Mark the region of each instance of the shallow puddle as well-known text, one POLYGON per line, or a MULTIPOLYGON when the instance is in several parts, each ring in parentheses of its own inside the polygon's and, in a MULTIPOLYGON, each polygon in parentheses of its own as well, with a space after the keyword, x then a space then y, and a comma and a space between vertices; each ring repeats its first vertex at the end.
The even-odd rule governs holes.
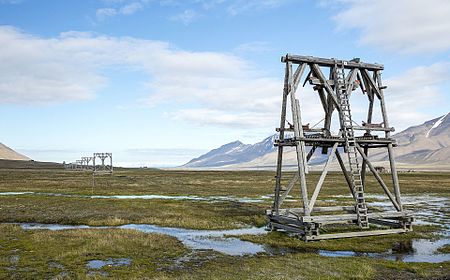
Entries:
POLYGON ((105 266, 127 266, 131 265, 131 259, 129 258, 115 258, 117 259, 98 260, 94 260, 88 261, 88 263, 86 265, 87 268, 92 269, 100 269, 104 267, 105 266))
POLYGON ((450 261, 450 254, 440 254, 436 250, 446 244, 450 244, 450 239, 442 239, 434 241, 425 239, 418 239, 416 240, 402 242, 400 251, 396 251, 394 248, 385 253, 367 253, 348 251, 334 251, 320 250, 319 254, 323 256, 334 257, 368 257, 388 260, 392 260, 406 262, 424 262, 437 263, 450 261))
POLYGON ((132 229, 147 233, 158 233, 173 236, 180 240, 186 246, 195 250, 213 250, 225 254, 234 256, 253 255, 260 253, 272 255, 283 255, 287 253, 312 253, 316 252, 320 255, 330 257, 352 257, 361 256, 374 258, 407 262, 426 262, 437 263, 446 261, 450 261, 450 254, 439 253, 437 249, 447 244, 450 244, 450 238, 435 240, 419 239, 400 243, 395 245, 394 248, 384 253, 362 253, 350 251, 335 251, 319 250, 315 251, 290 248, 276 247, 244 241, 234 237, 226 237, 228 236, 253 235, 266 234, 265 228, 249 228, 229 230, 195 230, 179 228, 162 227, 148 224, 131 224, 113 227, 91 227, 83 225, 73 226, 67 225, 45 224, 21 224, 22 228, 29 230, 38 229, 58 230, 73 229, 98 228, 111 228, 132 229))
POLYGON ((82 195, 72 194, 52 193, 30 192, 0 192, 0 195, 6 196, 8 195, 12 196, 17 195, 32 195, 45 196, 68 197, 82 198, 103 199, 138 199, 151 200, 155 199, 162 200, 174 200, 179 201, 183 200, 196 201, 209 201, 213 202, 218 201, 231 201, 245 203, 258 203, 266 201, 268 199, 264 196, 257 198, 240 197, 230 196, 200 196, 192 195, 188 196, 174 195, 155 195, 151 194, 147 195, 82 195))
MULTIPOLYGON (((351 257, 360 256, 390 260, 396 260, 406 262, 439 262, 450 261, 450 254, 439 253, 437 249, 450 243, 450 219, 445 213, 450 206, 450 202, 448 198, 430 195, 416 196, 404 195, 402 199, 405 209, 414 210, 416 218, 415 224, 428 224, 444 226, 443 234, 445 238, 438 240, 419 239, 397 244, 390 251, 383 253, 361 253, 350 251, 333 251, 319 250, 315 252, 321 255, 331 257, 351 257)), ((41 229, 56 230, 98 228, 113 228, 132 229, 148 233, 158 233, 173 236, 180 240, 186 246, 195 250, 213 250, 224 254, 236 256, 260 254, 281 255, 287 253, 301 253, 306 251, 289 248, 277 248, 266 245, 258 244, 247 241, 243 241, 235 237, 226 237, 231 236, 265 234, 264 228, 250 228, 230 230, 197 230, 156 226, 149 224, 133 224, 111 227, 93 227, 82 225, 33 224, 20 224, 25 229, 41 229)), ((239 198, 232 196, 177 196, 155 195, 127 195, 105 196, 89 196, 49 193, 13 192, 0 193, 0 195, 25 195, 29 194, 55 196, 84 197, 101 199, 105 198, 122 199, 159 199, 205 201, 221 201, 256 202, 268 201, 271 197, 266 195, 259 198, 239 198)), ((391 210, 391 203, 385 196, 367 194, 368 206, 381 208, 383 210, 391 210)), ((333 196, 337 198, 345 196, 333 196)))
POLYGON ((267 232, 262 228, 250 228, 227 230, 196 230, 179 228, 163 227, 147 224, 130 224, 121 226, 107 227, 92 227, 84 225, 67 225, 49 224, 23 223, 21 225, 23 229, 30 230, 38 229, 59 230, 75 229, 98 228, 109 228, 132 229, 147 233, 156 233, 163 234, 175 237, 181 241, 186 246, 192 249, 201 250, 213 250, 224 254, 237 256, 242 255, 261 253, 265 252, 264 246, 232 237, 224 237, 227 235, 247 235, 266 234, 267 232))
MULTIPOLYGON (((443 227, 447 234, 450 230, 450 217, 444 213, 450 208, 450 198, 435 196, 426 194, 421 196, 405 195, 402 196, 402 203, 405 209, 414 211, 414 215, 416 220, 414 224, 425 225, 437 225, 443 227)), ((383 210, 394 210, 392 204, 386 196, 380 195, 367 195, 369 207, 377 207, 383 210)))
POLYGON ((0 192, 0 196, 16 195, 22 195, 29 194, 33 194, 33 192, 0 192))

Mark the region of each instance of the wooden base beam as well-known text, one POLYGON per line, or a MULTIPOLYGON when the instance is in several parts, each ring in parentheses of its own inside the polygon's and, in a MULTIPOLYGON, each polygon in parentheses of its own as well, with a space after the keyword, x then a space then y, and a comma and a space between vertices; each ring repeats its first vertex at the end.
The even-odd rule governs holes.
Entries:
POLYGON ((348 238, 353 237, 364 237, 368 236, 385 235, 392 234, 405 233, 411 231, 411 230, 400 228, 396 229, 390 229, 378 230, 364 231, 348 232, 342 233, 326 234, 306 236, 303 238, 307 241, 323 240, 328 239, 348 238))

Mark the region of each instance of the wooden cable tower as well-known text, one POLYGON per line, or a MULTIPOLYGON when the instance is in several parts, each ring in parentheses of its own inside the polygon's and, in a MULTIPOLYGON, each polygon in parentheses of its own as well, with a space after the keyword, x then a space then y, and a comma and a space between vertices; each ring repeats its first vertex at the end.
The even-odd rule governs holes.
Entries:
POLYGON ((298 234, 306 241, 324 239, 402 233, 412 230, 411 224, 414 219, 411 212, 403 210, 401 200, 399 183, 394 159, 393 148, 396 144, 390 133, 395 129, 389 126, 381 77, 383 65, 364 63, 357 59, 348 61, 287 54, 281 61, 286 64, 280 126, 277 130, 280 136, 275 144, 278 148, 278 153, 274 200, 272 208, 266 212, 269 219, 268 229, 281 230, 298 234), (315 206, 333 159, 336 158, 342 171, 354 202, 354 206, 315 206), (320 100, 324 113, 323 127, 311 128, 302 124, 300 102, 296 95, 299 84, 306 69, 310 69, 304 81, 312 85, 320 100), (367 168, 372 172, 375 178, 394 207, 394 211, 373 211, 367 207, 365 195, 365 177, 367 168), (328 156, 321 174, 311 197, 308 194, 306 174, 308 173, 308 162, 318 148, 328 156), (392 188, 388 187, 369 158, 369 150, 375 148, 385 148, 389 159, 392 188), (356 125, 352 118, 350 100, 352 93, 357 94, 358 88, 368 99, 367 121, 360 125, 356 125), (297 171, 286 186, 282 186, 283 155, 285 146, 296 147, 297 171), (300 185, 301 203, 298 208, 282 208, 283 203, 296 185, 300 185), (338 233, 321 233, 326 226, 353 225, 355 229, 351 229, 338 233), (381 124, 373 124, 374 106, 378 101, 382 120, 381 124), (334 112, 338 112, 339 132, 334 135, 331 130, 334 112), (287 120, 287 108, 289 104, 292 115, 292 125, 287 120), (328 71, 327 79, 323 71, 328 71))

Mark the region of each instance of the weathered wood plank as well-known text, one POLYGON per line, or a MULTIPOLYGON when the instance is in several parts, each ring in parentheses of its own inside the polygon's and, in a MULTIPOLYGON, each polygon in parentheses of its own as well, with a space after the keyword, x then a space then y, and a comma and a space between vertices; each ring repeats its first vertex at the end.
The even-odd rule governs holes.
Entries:
MULTIPOLYGON (((390 165, 392 182, 394 187, 394 191, 397 203, 399 207, 399 210, 402 210, 402 205, 401 200, 400 189, 397 172, 395 163, 393 147, 392 144, 388 144, 388 154, 390 165)), ((381 71, 376 71, 375 73, 377 85, 380 89, 380 101, 381 109, 383 117, 383 122, 387 128, 389 124, 385 102, 382 82, 381 79, 381 71)), ((390 138, 390 132, 386 130, 385 134, 386 138, 390 138)))
POLYGON ((356 147, 360 154, 366 162, 367 165, 383 189, 385 193, 389 198, 393 204, 395 208, 399 211, 401 211, 401 208, 391 193, 381 177, 372 164, 366 155, 361 147, 361 146, 356 143, 356 147))
POLYGON ((379 235, 383 235, 408 232, 409 230, 401 228, 397 229, 390 229, 380 230, 364 231, 348 232, 342 233, 326 234, 307 236, 305 236, 306 241, 320 240, 331 239, 343 238, 358 237, 372 236, 379 235))
MULTIPOLYGON (((330 58, 322 58, 310 56, 304 56, 287 54, 287 55, 282 57, 281 60, 283 63, 288 61, 296 64, 305 63, 314 63, 320 66, 334 66, 336 63, 336 59, 330 58)), ((380 64, 372 63, 367 63, 352 61, 347 61, 339 60, 339 62, 343 62, 346 69, 359 68, 365 68, 369 70, 383 70, 384 66, 380 64)))
MULTIPOLYGON (((279 199, 279 206, 281 206, 284 201, 289 194, 293 187, 294 187, 295 183, 299 178, 299 174, 297 171, 291 179, 286 189, 279 199)), ((313 146, 307 156, 306 160, 308 163, 313 154, 317 147, 313 146)))
MULTIPOLYGON (((297 158, 298 170, 300 181, 300 186, 302 197, 303 205, 305 209, 305 215, 309 215, 308 202, 308 198, 306 182, 306 175, 308 168, 306 160, 306 156, 304 142, 296 143, 296 150, 297 158)), ((301 121, 301 117, 300 108, 297 100, 295 94, 296 88, 292 86, 293 81, 292 72, 292 66, 293 65, 289 64, 290 69, 289 72, 289 76, 288 80, 291 88, 290 93, 291 109, 294 128, 294 137, 303 137, 303 129, 301 121)), ((298 76, 302 75, 305 68, 305 64, 302 64, 298 67, 300 68, 298 76)))
POLYGON ((310 67, 311 69, 315 74, 322 82, 324 85, 324 87, 328 94, 329 98, 331 97, 333 101, 335 107, 340 111, 340 105, 334 92, 333 88, 328 84, 327 80, 317 64, 311 64, 310 67))
MULTIPOLYGON (((272 206, 273 211, 274 211, 278 214, 279 203, 280 189, 281 186, 282 168, 283 146, 278 146, 277 163, 276 175, 275 192, 274 202, 272 206)), ((281 113, 280 128, 284 128, 286 121, 286 115, 287 97, 289 93, 289 79, 290 75, 289 70, 290 70, 289 63, 286 63, 285 70, 284 86, 283 90, 282 103, 281 113)), ((282 141, 284 140, 284 130, 281 130, 279 134, 279 140, 282 141)))
POLYGON ((313 194, 310 200, 309 207, 309 209, 313 209, 314 205, 322 187, 327 174, 329 169, 330 164, 331 164, 334 158, 336 149, 337 149, 338 143, 334 143, 332 150, 327 160, 322 173, 318 181, 313 194))

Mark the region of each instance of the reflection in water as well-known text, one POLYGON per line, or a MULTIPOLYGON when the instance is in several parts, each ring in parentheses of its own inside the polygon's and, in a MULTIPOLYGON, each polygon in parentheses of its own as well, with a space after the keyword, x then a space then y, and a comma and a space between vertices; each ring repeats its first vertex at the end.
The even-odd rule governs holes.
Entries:
POLYGON ((86 266, 91 269, 100 269, 105 266, 124 266, 122 265, 129 266, 131 263, 131 259, 129 258, 118 258, 116 259, 98 260, 94 260, 88 261, 87 265, 86 266))
POLYGON ((244 241, 234 237, 226 237, 230 235, 257 235, 266 233, 264 228, 250 228, 227 230, 197 230, 178 228, 164 227, 148 224, 131 224, 113 227, 91 227, 84 225, 78 225, 72 226, 68 225, 46 224, 29 224, 25 223, 21 224, 22 228, 29 230, 39 229, 58 230, 74 229, 97 228, 111 228, 132 229, 147 233, 158 233, 173 236, 180 240, 184 245, 192 249, 199 250, 213 250, 224 254, 236 256, 247 255, 251 255, 262 253, 273 255, 283 255, 287 253, 317 253, 323 256, 334 257, 353 257, 360 256, 390 260, 396 260, 406 262, 430 262, 435 263, 439 262, 450 261, 450 254, 442 254, 437 252, 438 248, 450 243, 450 238, 435 240, 419 239, 396 243, 390 251, 383 253, 363 253, 351 251, 337 251, 302 249, 275 247, 244 241))
POLYGON ((181 241, 186 246, 193 249, 202 250, 212 250, 229 255, 245 255, 265 252, 263 245, 257 244, 231 237, 224 237, 227 235, 242 235, 247 234, 254 235, 267 233, 263 228, 248 228, 228 230, 197 230, 178 228, 164 227, 148 224, 131 224, 113 227, 92 227, 84 225, 67 225, 49 224, 23 223, 21 225, 23 229, 32 230, 37 229, 60 230, 75 229, 98 228, 109 228, 132 229, 147 233, 156 233, 163 234, 175 237, 181 241))
POLYGON ((450 254, 438 254, 437 249, 446 244, 450 244, 450 239, 443 239, 434 241, 423 239, 416 239, 399 246, 405 246, 400 250, 405 250, 404 252, 394 251, 394 248, 398 248, 397 245, 392 249, 385 253, 362 253, 350 251, 332 251, 320 250, 319 254, 323 256, 338 257, 347 257, 360 256, 406 262, 424 262, 437 263, 450 261, 450 254))
POLYGON ((81 198, 104 199, 132 199, 155 200, 171 200, 180 201, 184 200, 195 201, 209 201, 213 202, 218 201, 229 201, 245 203, 258 203, 266 201, 264 197, 258 198, 239 197, 231 196, 208 196, 186 195, 157 195, 153 194, 143 195, 86 195, 74 194, 54 193, 32 192, 0 192, 0 196, 9 196, 32 195, 40 196, 63 197, 81 198))

